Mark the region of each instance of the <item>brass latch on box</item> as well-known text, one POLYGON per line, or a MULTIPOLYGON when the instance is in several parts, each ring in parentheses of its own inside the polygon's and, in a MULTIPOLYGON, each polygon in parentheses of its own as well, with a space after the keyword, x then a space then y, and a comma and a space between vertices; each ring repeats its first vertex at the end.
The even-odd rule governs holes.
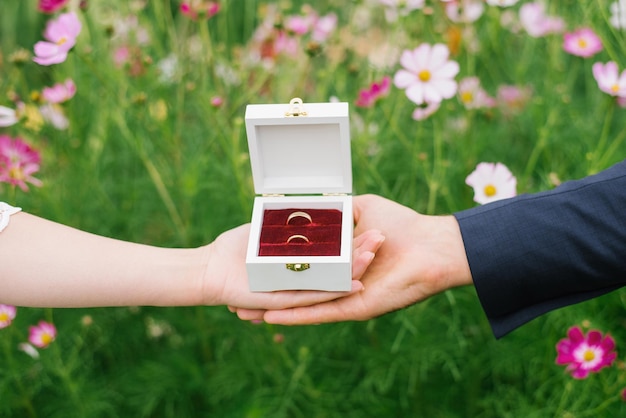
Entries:
POLYGON ((306 116, 307 112, 304 110, 303 103, 302 99, 298 98, 293 98, 290 102, 288 111, 284 113, 286 117, 291 117, 306 116))
POLYGON ((286 266, 287 269, 297 272, 306 270, 310 268, 310 264, 308 263, 287 263, 286 266))

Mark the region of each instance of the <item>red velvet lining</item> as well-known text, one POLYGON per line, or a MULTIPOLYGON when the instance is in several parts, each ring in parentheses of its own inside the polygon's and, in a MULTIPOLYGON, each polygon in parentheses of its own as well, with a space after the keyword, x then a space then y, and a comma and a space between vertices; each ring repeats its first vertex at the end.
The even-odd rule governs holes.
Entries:
POLYGON ((313 256, 340 256, 341 247, 342 211, 334 209, 314 209, 290 208, 275 210, 265 210, 261 230, 260 239, 259 256, 290 256, 294 255, 313 256), (312 222, 303 217, 294 217, 287 226, 287 220, 290 214, 300 211, 310 215, 312 222), (287 240, 294 235, 302 235, 308 238, 309 242, 299 238, 295 238, 287 244, 287 240))

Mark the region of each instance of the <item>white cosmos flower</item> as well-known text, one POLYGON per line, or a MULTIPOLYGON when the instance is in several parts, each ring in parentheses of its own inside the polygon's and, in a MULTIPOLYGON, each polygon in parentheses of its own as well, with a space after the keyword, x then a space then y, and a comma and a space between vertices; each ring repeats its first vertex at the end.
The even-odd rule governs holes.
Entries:
POLYGON ((17 123, 19 119, 16 110, 4 106, 0 106, 0 127, 6 127, 11 126, 17 123))
POLYGON ((482 162, 477 165, 475 170, 466 178, 465 182, 474 189, 474 201, 480 204, 484 204, 516 196, 516 179, 508 168, 501 163, 490 163, 482 162))
POLYGON ((459 72, 459 64, 455 61, 449 60, 449 50, 447 46, 442 44, 429 45, 425 43, 412 50, 405 50, 400 57, 400 62, 403 67, 394 75, 394 83, 398 88, 406 89, 405 93, 409 99, 419 106, 425 103, 439 103, 444 99, 448 99, 454 96, 457 90, 457 84, 454 78, 459 72))

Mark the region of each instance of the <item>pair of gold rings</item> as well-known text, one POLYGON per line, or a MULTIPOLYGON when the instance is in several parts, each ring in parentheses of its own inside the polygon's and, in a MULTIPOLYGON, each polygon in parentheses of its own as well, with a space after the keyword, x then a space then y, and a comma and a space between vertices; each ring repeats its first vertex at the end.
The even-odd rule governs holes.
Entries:
MULTIPOLYGON (((294 219, 299 218, 303 218, 307 220, 310 225, 312 222, 312 217, 307 213, 303 211, 295 211, 288 216, 286 223, 286 225, 290 225, 290 222, 294 219)), ((305 235, 299 234, 294 234, 289 237, 286 242, 290 243, 295 240, 298 242, 303 241, 304 243, 308 243, 311 241, 305 235)))
POLYGON ((302 218, 307 219, 310 225, 312 222, 312 217, 307 213, 303 211, 295 211, 288 216, 286 223, 286 225, 290 225, 290 222, 294 219, 298 218, 302 218))

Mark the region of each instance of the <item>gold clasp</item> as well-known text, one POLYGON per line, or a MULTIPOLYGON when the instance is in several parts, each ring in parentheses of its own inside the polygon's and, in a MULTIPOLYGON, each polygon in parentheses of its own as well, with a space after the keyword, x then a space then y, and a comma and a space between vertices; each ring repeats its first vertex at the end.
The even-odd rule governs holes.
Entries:
POLYGON ((306 116, 307 112, 304 110, 303 103, 302 99, 296 97, 296 98, 291 99, 290 103, 289 104, 289 108, 287 112, 285 112, 285 116, 288 117, 306 116))
POLYGON ((298 272, 306 270, 310 268, 310 264, 308 263, 286 263, 286 268, 293 271, 298 272))

